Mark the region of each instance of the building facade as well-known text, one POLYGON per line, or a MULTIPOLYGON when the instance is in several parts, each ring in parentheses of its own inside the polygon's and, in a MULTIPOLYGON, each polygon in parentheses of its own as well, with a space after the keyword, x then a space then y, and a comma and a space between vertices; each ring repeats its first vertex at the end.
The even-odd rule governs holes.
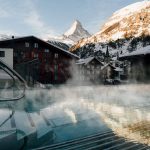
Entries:
POLYGON ((78 60, 76 63, 76 64, 78 67, 78 72, 79 80, 86 81, 90 81, 99 83, 100 79, 100 74, 101 68, 103 65, 104 64, 97 59, 98 58, 92 57, 88 57, 90 58, 82 59, 78 60))
POLYGON ((13 49, 7 48, 0 48, 0 59, 12 68, 13 68, 13 49))
POLYGON ((14 69, 19 73, 29 82, 39 81, 39 82, 47 84, 50 83, 56 84, 65 82, 67 79, 71 77, 71 72, 70 67, 71 63, 78 59, 78 56, 75 55, 51 43, 48 43, 36 37, 32 36, 27 36, 29 37, 14 38, 1 41, 0 42, 0 48, 9 48, 13 49, 13 57, 14 69))
POLYGON ((120 56, 119 60, 126 62, 126 64, 128 64, 126 68, 128 76, 128 78, 133 80, 145 82, 150 81, 150 51, 149 49, 145 50, 143 49, 142 51, 138 50, 127 54, 123 55, 120 56))

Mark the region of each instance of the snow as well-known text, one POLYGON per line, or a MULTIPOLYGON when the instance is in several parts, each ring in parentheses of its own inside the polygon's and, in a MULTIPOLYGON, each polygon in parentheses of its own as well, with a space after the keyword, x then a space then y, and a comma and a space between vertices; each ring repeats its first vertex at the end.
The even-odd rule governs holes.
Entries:
MULTIPOLYGON (((150 1, 140 1, 142 2, 137 2, 133 4, 127 6, 115 12, 108 20, 101 29, 100 31, 88 38, 83 39, 85 40, 81 40, 73 47, 78 48, 80 48, 85 45, 91 43, 96 44, 94 51, 96 51, 101 47, 98 45, 96 45, 97 43, 107 43, 110 41, 115 41, 118 39, 124 39, 127 37, 139 37, 144 34, 149 35, 150 35, 150 17, 149 19, 150 13, 150 1), (144 17, 144 20, 140 18, 144 17)), ((131 42, 125 41, 127 42, 126 46, 125 43, 121 49, 121 50, 123 53, 127 51, 128 45, 131 42)))
POLYGON ((88 32, 88 31, 83 28, 81 23, 77 20, 75 20, 71 27, 61 36, 56 37, 48 39, 51 40, 57 41, 65 43, 69 45, 73 45, 80 40, 84 38, 90 37, 91 36, 88 32))
POLYGON ((10 39, 12 37, 5 34, 0 34, 0 40, 10 39))
POLYGON ((124 33, 126 32, 120 31, 122 32, 119 31, 117 32, 116 33, 112 35, 111 39, 116 40, 120 38, 123 38, 124 37, 124 33))
POLYGON ((82 39, 83 38, 85 38, 91 36, 88 32, 86 32, 88 31, 83 28, 81 23, 77 20, 75 20, 75 21, 68 31, 64 33, 64 39, 67 38, 75 42, 76 42, 82 39))
POLYGON ((73 40, 69 39, 62 39, 62 43, 63 42, 69 45, 73 45, 75 42, 73 40))
POLYGON ((87 64, 93 60, 94 59, 95 59, 103 65, 104 64, 97 59, 98 58, 93 57, 89 57, 85 59, 82 59, 78 60, 76 64, 78 65, 81 64, 87 64))
POLYGON ((129 16, 132 15, 132 14, 142 10, 143 9, 147 8, 145 7, 150 7, 150 1, 141 1, 143 2, 139 2, 129 5, 128 6, 123 8, 118 11, 116 11, 110 19, 111 20, 104 25, 108 25, 106 26, 110 25, 109 26, 117 22, 118 22, 124 18, 129 16))
POLYGON ((93 57, 88 57, 90 58, 82 59, 78 60, 76 64, 87 64, 95 58, 93 57))
POLYGON ((130 53, 126 53, 122 55, 120 55, 120 58, 125 57, 131 56, 142 55, 150 54, 150 45, 148 46, 139 48, 139 49, 130 53))
POLYGON ((75 20, 75 21, 69 30, 64 33, 64 35, 68 36, 72 35, 75 31, 79 23, 79 25, 81 25, 79 21, 77 20, 75 20))
POLYGON ((49 41, 60 42, 67 44, 70 48, 75 42, 72 40, 63 36, 59 36, 57 37, 52 37, 48 39, 49 41))
POLYGON ((123 69, 119 67, 116 67, 114 70, 118 72, 123 72, 123 69))
POLYGON ((127 6, 121 9, 120 10, 115 12, 114 15, 119 15, 119 17, 121 13, 121 16, 126 16, 131 13, 133 13, 137 11, 141 11, 139 10, 146 8, 148 6, 150 6, 150 1, 141 1, 143 2, 138 2, 127 6))
POLYGON ((106 68, 108 66, 109 66, 115 69, 116 68, 109 63, 105 64, 101 69, 102 70, 106 68))

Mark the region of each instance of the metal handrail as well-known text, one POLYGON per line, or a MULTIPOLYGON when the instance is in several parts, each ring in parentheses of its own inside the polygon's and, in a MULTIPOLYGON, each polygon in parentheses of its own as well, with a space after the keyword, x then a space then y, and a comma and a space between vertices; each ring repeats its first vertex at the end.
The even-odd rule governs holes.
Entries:
MULTIPOLYGON (((11 86, 7 87, 7 89, 13 87, 15 83, 15 79, 13 75, 7 70, 3 67, 1 66, 0 65, 0 69, 4 70, 13 80, 13 82, 11 86)), ((2 88, 0 87, 0 89, 4 89, 2 88)), ((6 88, 5 87, 5 89, 6 89, 6 88)))
POLYGON ((0 61, 0 66, 5 72, 11 76, 14 82, 16 82, 15 78, 13 77, 16 76, 18 78, 21 83, 23 83, 23 90, 22 94, 21 94, 14 98, 3 98, 1 99, 0 97, 0 102, 13 101, 17 101, 21 99, 25 96, 25 91, 27 87, 28 87, 26 82, 16 71, 11 68, 5 63, 1 60, 0 61))
POLYGON ((0 124, 0 128, 9 120, 12 118, 15 112, 14 108, 11 113, 8 117, 9 118, 7 118, 0 124))

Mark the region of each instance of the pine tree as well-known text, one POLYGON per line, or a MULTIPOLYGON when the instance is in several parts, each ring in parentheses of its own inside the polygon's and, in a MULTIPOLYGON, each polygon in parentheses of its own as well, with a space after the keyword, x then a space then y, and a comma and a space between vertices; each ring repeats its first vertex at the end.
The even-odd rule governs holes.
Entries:
POLYGON ((107 48, 105 56, 105 62, 108 63, 110 62, 110 56, 108 46, 107 47, 107 48))

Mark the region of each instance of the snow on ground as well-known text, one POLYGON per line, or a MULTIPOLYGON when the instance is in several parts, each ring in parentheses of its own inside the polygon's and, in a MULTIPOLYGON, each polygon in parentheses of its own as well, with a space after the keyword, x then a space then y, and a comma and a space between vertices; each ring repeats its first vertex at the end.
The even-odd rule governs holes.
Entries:
POLYGON ((122 32, 119 31, 117 32, 114 34, 113 34, 111 38, 112 40, 116 40, 124 37, 125 32, 121 31, 122 32))
POLYGON ((123 8, 118 11, 116 11, 110 19, 111 20, 104 25, 109 26, 115 23, 120 21, 121 20, 125 17, 127 17, 133 14, 134 13, 135 13, 142 10, 143 9, 147 7, 150 7, 150 1, 141 1, 143 2, 139 2, 129 5, 128 6, 123 8))
POLYGON ((139 49, 130 53, 125 53, 127 54, 120 55, 120 57, 132 56, 139 55, 143 55, 150 54, 150 45, 148 46, 139 48, 139 49))

